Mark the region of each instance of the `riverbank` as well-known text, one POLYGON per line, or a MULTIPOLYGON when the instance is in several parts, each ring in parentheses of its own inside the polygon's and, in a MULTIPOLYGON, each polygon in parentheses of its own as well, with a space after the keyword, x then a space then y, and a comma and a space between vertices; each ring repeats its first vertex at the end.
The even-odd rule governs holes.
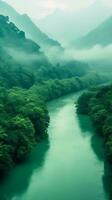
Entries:
POLYGON ((85 114, 90 116, 96 129, 98 134, 104 138, 104 144, 106 156, 108 160, 112 163, 112 111, 111 107, 112 101, 112 85, 106 85, 108 86, 103 86, 92 89, 87 92, 82 94, 82 95, 78 100, 78 104, 77 110, 79 114, 85 114))
POLYGON ((104 179, 108 184, 108 186, 106 188, 109 194, 109 200, 112 199, 112 183, 111 185, 112 177, 112 85, 106 85, 108 86, 104 86, 98 87, 88 91, 88 92, 83 93, 79 98, 77 106, 77 110, 79 114, 89 115, 91 117, 93 124, 96 129, 98 135, 103 138, 103 146, 105 154, 105 176, 109 178, 104 179))
POLYGON ((1 154, 0 159, 0 174, 3 178, 7 173, 11 169, 17 164, 25 160, 29 155, 34 147, 43 139, 47 136, 47 130, 49 123, 49 117, 48 112, 46 106, 46 102, 59 97, 63 95, 82 90, 90 86, 96 85, 106 82, 105 78, 95 73, 92 73, 80 78, 76 78, 57 80, 50 80, 40 85, 35 85, 28 90, 23 89, 19 88, 15 88, 8 90, 2 89, 1 94, 1 113, 0 117, 1 123, 1 133, 0 144, 1 142, 0 150, 1 154))
POLYGON ((88 117, 82 116, 78 117, 76 111, 76 107, 74 108, 74 101, 76 102, 81 93, 80 92, 75 94, 65 96, 53 101, 48 103, 48 108, 51 120, 48 130, 49 142, 43 141, 37 145, 34 149, 26 162, 27 163, 22 163, 12 170, 6 180, 0 186, 0 191, 1 199, 16 200, 37 200, 35 199, 44 200, 71 200, 75 199, 80 200, 107 200, 106 193, 104 189, 103 181, 104 167, 104 163, 102 155, 102 145, 99 145, 99 140, 97 136, 95 137, 95 133, 91 122, 88 117), (88 188, 88 183, 89 185, 89 191, 88 188))

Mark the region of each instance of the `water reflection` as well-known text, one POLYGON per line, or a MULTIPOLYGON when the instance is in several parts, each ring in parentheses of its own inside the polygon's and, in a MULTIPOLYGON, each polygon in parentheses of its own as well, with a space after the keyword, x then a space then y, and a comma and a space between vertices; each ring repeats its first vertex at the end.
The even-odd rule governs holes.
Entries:
POLYGON ((84 134, 82 135, 83 137, 90 136, 91 133, 94 133, 92 132, 96 130, 93 129, 92 123, 89 117, 85 115, 78 115, 77 113, 78 122, 81 129, 81 134, 84 134))
POLYGON ((102 139, 99 135, 98 137, 98 134, 94 133, 94 134, 91 138, 91 146, 94 152, 99 160, 102 161, 104 160, 104 150, 103 145, 104 141, 103 143, 103 137, 102 139))
POLYGON ((104 163, 104 172, 102 178, 103 186, 105 191, 107 195, 107 199, 112 200, 112 166, 105 160, 104 151, 104 145, 103 147, 104 143, 103 138, 96 133, 95 129, 94 129, 90 119, 87 119, 88 117, 89 116, 79 115, 78 118, 79 125, 82 131, 83 135, 83 137, 85 133, 85 138, 89 132, 89 134, 93 134, 91 136, 90 143, 91 141, 91 146, 95 154, 99 160, 99 161, 103 161, 104 163))
POLYGON ((104 165, 104 174, 102 178, 103 182, 104 188, 108 196, 108 199, 111 200, 112 200, 112 165, 108 164, 110 163, 105 160, 104 165))
POLYGON ((85 137, 89 135, 91 137, 90 142, 91 142, 91 146, 95 154, 100 161, 103 161, 104 159, 103 143, 103 138, 101 137, 97 134, 95 129, 94 128, 91 120, 88 116, 84 115, 78 115, 78 122, 81 129, 81 133, 83 134, 83 137, 85 137))
POLYGON ((9 177, 1 183, 0 184, 0 200, 10 200, 14 199, 15 195, 16 196, 20 197, 19 196, 23 195, 23 194, 28 188, 32 175, 35 172, 33 171, 39 172, 42 168, 44 165, 45 160, 47 151, 48 151, 49 147, 49 141, 45 141, 43 142, 38 144, 27 161, 18 166, 14 169, 12 171, 9 175, 9 177))

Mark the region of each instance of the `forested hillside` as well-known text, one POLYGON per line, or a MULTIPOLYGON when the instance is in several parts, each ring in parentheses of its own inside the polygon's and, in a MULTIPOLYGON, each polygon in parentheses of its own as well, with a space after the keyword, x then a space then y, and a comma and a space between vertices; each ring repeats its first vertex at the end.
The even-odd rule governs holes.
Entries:
POLYGON ((0 1, 0 14, 7 16, 9 16, 11 21, 13 21, 18 28, 23 30, 26 33, 27 37, 33 40, 39 44, 39 46, 40 46, 44 49, 48 48, 49 47, 53 47, 51 48, 57 47, 61 48, 61 45, 56 41, 50 38, 38 28, 26 14, 20 15, 22 14, 20 14, 13 8, 5 2, 1 0, 0 1))
POLYGON ((0 35, 0 45, 1 43, 0 52, 1 52, 0 57, 0 69, 2 76, 0 76, 1 82, 1 84, 6 86, 10 88, 12 86, 20 86, 24 88, 28 88, 34 84, 35 83, 41 82, 50 78, 57 78, 61 79, 66 78, 85 75, 89 70, 89 68, 88 64, 83 63, 75 61, 69 62, 70 61, 65 62, 62 64, 52 65, 45 56, 38 44, 37 44, 31 40, 27 39, 26 40, 25 34, 24 32, 19 30, 15 25, 14 23, 10 22, 8 17, 3 17, 5 16, 0 15, 0 28, 1 26, 0 35), (9 76, 8 80, 7 76, 9 76))

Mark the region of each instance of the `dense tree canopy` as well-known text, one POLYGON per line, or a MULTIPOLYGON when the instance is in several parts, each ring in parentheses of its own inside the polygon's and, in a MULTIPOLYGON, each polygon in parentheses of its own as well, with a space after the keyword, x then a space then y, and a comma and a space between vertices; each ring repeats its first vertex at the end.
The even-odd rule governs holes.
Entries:
POLYGON ((90 115, 94 123, 98 133, 104 137, 106 154, 109 160, 112 162, 112 85, 107 85, 109 86, 104 86, 97 88, 92 89, 88 92, 85 93, 79 98, 78 103, 78 113, 90 115))

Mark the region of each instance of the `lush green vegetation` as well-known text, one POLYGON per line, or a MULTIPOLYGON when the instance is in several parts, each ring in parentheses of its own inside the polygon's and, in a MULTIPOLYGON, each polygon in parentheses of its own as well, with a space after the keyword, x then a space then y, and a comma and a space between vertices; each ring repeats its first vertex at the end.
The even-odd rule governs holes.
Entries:
POLYGON ((96 73, 92 73, 88 74, 89 68, 87 64, 74 61, 64 62, 60 64, 56 65, 52 65, 41 51, 40 47, 34 42, 30 40, 26 39, 24 32, 19 30, 14 24, 10 22, 8 17, 0 16, 0 84, 0 176, 4 176, 16 163, 20 162, 26 158, 29 154, 34 146, 43 138, 47 137, 47 130, 49 123, 49 117, 48 112, 46 106, 46 101, 48 101, 66 94, 84 89, 91 85, 96 85, 105 81, 106 81, 105 77, 97 75, 96 73))
POLYGON ((4 175, 10 168, 14 166, 14 164, 23 160, 30 152, 36 143, 43 138, 47 137, 47 129, 49 122, 49 117, 45 102, 69 93, 78 91, 87 87, 91 84, 98 84, 105 80, 99 76, 94 74, 89 77, 87 76, 80 78, 75 78, 59 80, 50 80, 46 82, 36 85, 29 89, 25 89, 14 87, 8 90, 2 87, 0 89, 0 175, 4 175))
POLYGON ((49 120, 48 112, 45 105, 41 101, 37 96, 29 95, 29 93, 25 90, 20 89, 18 88, 14 88, 11 90, 7 90, 1 87, 0 92, 0 175, 4 175, 14 164, 22 160, 29 154, 31 150, 38 141, 42 138, 48 135, 46 131, 48 126, 49 120))
POLYGON ((112 85, 107 85, 109 86, 103 86, 98 88, 94 88, 87 92, 86 92, 79 98, 78 103, 78 113, 83 114, 87 114, 91 117, 99 135, 103 136, 106 155, 110 162, 112 162, 112 85))
POLYGON ((48 101, 54 99, 63 95, 69 94, 70 93, 79 91, 89 87, 90 85, 92 86, 97 85, 106 81, 108 81, 108 78, 104 76, 101 76, 95 73, 90 73, 92 74, 88 74, 82 77, 77 77, 66 79, 51 79, 40 84, 36 85, 35 85, 29 89, 30 92, 36 94, 38 94, 44 101, 48 101))

